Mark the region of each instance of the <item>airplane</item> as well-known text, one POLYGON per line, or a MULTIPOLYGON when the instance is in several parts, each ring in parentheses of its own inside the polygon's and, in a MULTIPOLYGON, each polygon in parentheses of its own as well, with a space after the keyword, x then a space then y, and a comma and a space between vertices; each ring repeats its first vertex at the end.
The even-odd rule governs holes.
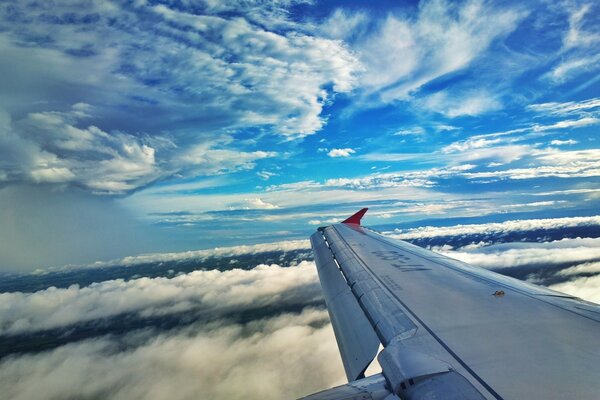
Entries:
POLYGON ((600 399, 600 305, 458 261, 408 243, 383 236, 360 224, 368 208, 364 208, 342 222, 319 228, 310 238, 326 303, 346 374, 349 383, 301 398, 305 400, 372 400, 571 399, 600 399), (382 373, 365 377, 365 372, 376 356, 382 373))

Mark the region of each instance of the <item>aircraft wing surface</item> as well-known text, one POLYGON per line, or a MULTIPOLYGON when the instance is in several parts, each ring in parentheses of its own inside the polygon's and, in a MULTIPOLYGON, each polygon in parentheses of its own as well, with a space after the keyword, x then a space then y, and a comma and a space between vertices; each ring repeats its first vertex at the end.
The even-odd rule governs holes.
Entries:
POLYGON ((305 398, 313 399, 600 399, 600 306, 571 296, 505 276, 449 258, 402 241, 387 238, 359 225, 365 209, 341 223, 322 228, 310 236, 320 280, 349 383, 305 398), (365 379, 364 372, 376 355, 383 373, 365 379), (380 345, 384 349, 377 355, 380 345))

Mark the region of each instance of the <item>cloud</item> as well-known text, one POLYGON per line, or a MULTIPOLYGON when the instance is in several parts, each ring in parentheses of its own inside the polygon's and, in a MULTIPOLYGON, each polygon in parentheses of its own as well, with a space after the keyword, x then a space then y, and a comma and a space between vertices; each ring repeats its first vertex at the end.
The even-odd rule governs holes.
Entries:
POLYGON ((113 280, 90 284, 87 288, 74 285, 64 289, 50 288, 33 293, 12 292, 0 293, 0 335, 14 334, 69 326, 81 322, 107 318, 126 313, 134 313, 142 317, 159 316, 183 311, 202 310, 215 314, 219 311, 258 308, 271 304, 304 304, 322 298, 314 263, 303 261, 297 266, 285 268, 275 265, 260 265, 250 270, 234 269, 222 272, 217 270, 197 271, 171 278, 142 278, 130 280, 113 280))
POLYGON ((310 249, 310 240, 293 240, 270 243, 266 243, 250 245, 242 245, 230 247, 219 247, 212 249, 190 251, 169 253, 154 253, 131 256, 109 261, 99 261, 87 266, 93 268, 121 265, 128 266, 147 263, 179 261, 198 259, 204 260, 210 257, 229 257, 248 254, 257 254, 267 252, 286 252, 305 249, 310 249))
POLYGON ((256 173, 258 177, 266 181, 267 180, 274 176, 276 176, 279 174, 272 172, 263 170, 256 173))
POLYGON ((587 226, 593 226, 600 225, 600 216, 592 216, 588 217, 573 217, 541 219, 511 220, 499 223, 474 224, 443 227, 428 226, 403 230, 396 230, 396 233, 388 233, 391 237, 404 240, 451 236, 475 235, 479 234, 494 235, 525 231, 545 230, 587 226))
POLYGON ((44 267, 80 263, 88 263, 101 259, 108 259, 156 250, 157 243, 164 243, 170 236, 150 227, 135 217, 111 197, 95 195, 84 190, 63 190, 45 185, 14 185, 0 189, 0 238, 0 272, 22 272, 44 267))
POLYGON ((257 151, 251 152, 247 152, 225 148, 214 148, 234 142, 232 138, 226 136, 222 136, 215 140, 191 146, 185 150, 173 160, 173 164, 192 175, 213 175, 226 173, 238 170, 245 170, 254 169, 256 161, 277 156, 276 152, 257 151))
POLYGON ((93 117, 94 109, 87 104, 77 103, 67 112, 48 112, 30 113, 23 119, 0 127, 0 155, 4 155, 4 162, 0 167, 4 171, 5 181, 16 183, 20 182, 66 184, 82 187, 97 193, 121 194, 137 189, 159 179, 174 175, 213 175, 254 168, 257 160, 273 157, 278 153, 261 151, 246 152, 232 149, 230 144, 234 139, 225 135, 190 146, 184 150, 178 150, 176 145, 166 136, 133 135, 118 131, 109 133, 93 125, 84 125, 85 120, 93 117))
POLYGON ((58 0, 49 9, 34 1, 23 1, 10 7, 0 7, 0 19, 4 28, 0 36, 0 51, 5 55, 0 62, 0 97, 4 109, 0 131, 0 181, 10 183, 30 182, 75 185, 94 192, 122 194, 174 175, 227 173, 254 167, 256 160, 276 156, 274 152, 228 146, 221 138, 234 136, 243 129, 258 129, 265 135, 296 139, 318 132, 327 121, 320 113, 334 94, 352 91, 356 84, 355 72, 360 64, 341 41, 316 37, 290 20, 287 9, 298 2, 253 2, 253 6, 236 2, 240 7, 216 6, 209 1, 199 8, 186 2, 177 6, 155 5, 142 1, 135 4, 58 0))
POLYGON ((422 102, 424 107, 433 111, 443 114, 448 117, 453 118, 463 116, 475 116, 497 110, 502 108, 501 102, 488 92, 480 90, 454 95, 446 91, 440 91, 426 97, 422 102))
POLYGON ((97 101, 104 103, 107 95, 127 98, 136 88, 140 100, 132 102, 132 112, 150 101, 157 116, 169 110, 177 118, 204 121, 209 126, 226 127, 264 125, 273 127, 272 133, 287 136, 302 136, 312 134, 322 126, 321 109, 329 94, 323 87, 331 84, 333 91, 344 92, 352 89, 357 62, 340 42, 308 35, 305 30, 296 31, 297 26, 290 24, 284 29, 273 27, 273 32, 267 28, 269 19, 282 21, 290 2, 267 4, 259 1, 253 8, 245 5, 235 8, 207 6, 203 10, 188 4, 172 7, 141 2, 132 7, 111 3, 111 7, 94 0, 88 7, 78 7, 68 2, 59 2, 49 11, 27 2, 20 3, 12 15, 27 13, 30 18, 13 21, 8 14, 1 14, 12 40, 12 46, 27 45, 40 52, 44 44, 31 39, 36 33, 46 32, 57 54, 53 60, 66 60, 76 65, 83 57, 72 56, 72 49, 79 44, 90 46, 91 59, 111 55, 93 87, 96 94, 103 96, 97 101), (86 35, 72 35, 78 30, 77 17, 85 18, 87 12, 95 12, 96 21, 86 25, 86 35), (59 18, 65 12, 71 12, 72 20, 61 24, 50 22, 59 18), (110 22, 116 17, 128 22, 124 26, 110 22), (113 93, 101 91, 99 85, 108 84, 113 93), (25 28, 30 36, 23 34, 25 28))
POLYGON ((600 57, 597 53, 598 48, 597 44, 600 37, 595 18, 597 11, 594 4, 583 4, 565 3, 566 11, 568 15, 568 28, 564 33, 562 40, 562 47, 559 53, 558 61, 552 69, 542 76, 555 84, 562 84, 580 74, 597 70, 600 65, 600 57))
MULTIPOLYGON (((459 5, 440 0, 419 3, 417 15, 411 18, 391 13, 381 22, 374 23, 375 28, 370 30, 365 27, 365 18, 351 13, 339 13, 323 23, 329 31, 339 35, 351 42, 365 68, 364 72, 360 75, 360 83, 367 91, 379 93, 381 100, 388 102, 406 98, 425 84, 437 78, 468 66, 494 42, 500 40, 514 30, 525 14, 516 9, 495 7, 480 1, 469 1, 459 5), (364 30, 366 34, 355 34, 364 30)), ((472 112, 476 107, 472 106, 460 112, 472 112)))
POLYGON ((600 108, 600 98, 593 98, 580 101, 558 102, 553 102, 534 104, 529 105, 525 108, 536 112, 553 116, 578 115, 585 115, 590 112, 593 112, 600 108))
POLYGON ((600 64, 600 55, 596 55, 598 56, 586 57, 572 58, 560 63, 543 76, 547 78, 551 81, 558 84, 563 83, 568 80, 579 74, 596 70, 600 64))
POLYGON ((82 103, 76 103, 66 112, 48 112, 30 113, 24 119, 0 128, 5 131, 0 135, 0 154, 13 153, 4 157, 5 161, 2 166, 9 180, 14 182, 25 181, 37 183, 65 183, 79 185, 93 191, 109 193, 120 193, 134 189, 161 177, 163 173, 158 166, 156 159, 157 148, 168 146, 168 142, 149 138, 141 138, 121 132, 108 133, 93 125, 80 127, 82 121, 89 117, 93 107, 82 103))
POLYGON ((349 157, 350 155, 355 153, 355 150, 354 150, 350 148, 334 148, 327 153, 328 156, 333 158, 340 157, 349 157))
POLYGON ((575 47, 585 47, 589 45, 597 43, 597 42, 600 37, 597 33, 588 31, 583 28, 584 18, 590 11, 594 7, 590 4, 582 4, 579 8, 570 10, 569 21, 569 28, 563 39, 563 48, 567 49, 575 47))
POLYGON ((442 153, 447 153, 464 152, 468 150, 484 148, 489 147, 502 142, 502 139, 497 138, 495 139, 488 139, 484 137, 475 136, 459 142, 455 142, 442 148, 442 153))
POLYGON ((597 275, 589 277, 582 277, 569 281, 549 286, 551 289, 568 294, 600 304, 600 275, 597 275))
POLYGON ((551 145, 556 146, 570 145, 577 144, 578 142, 578 141, 571 139, 567 139, 569 140, 552 140, 550 143, 551 145))
POLYGON ((343 383, 345 379, 341 362, 327 313, 323 310, 307 309, 298 314, 285 314, 272 318, 256 320, 242 325, 223 322, 177 330, 159 335, 151 331, 133 332, 119 338, 105 337, 62 346, 52 351, 6 359, 0 363, 0 383, 6 396, 16 400, 25 399, 72 398, 151 399, 191 399, 200 396, 204 399, 271 399, 294 398, 343 383))
POLYGON ((278 206, 271 203, 266 202, 259 198, 256 198, 252 199, 247 199, 247 203, 250 209, 275 209, 279 208, 278 206))
POLYGON ((417 127, 410 128, 406 129, 401 129, 393 133, 393 136, 405 136, 422 135, 427 133, 425 129, 417 126, 417 127))
POLYGON ((557 273, 557 275, 564 276, 570 276, 584 274, 600 274, 600 262, 588 262, 576 265, 562 270, 557 273))
POLYGON ((561 129, 578 128, 593 125, 600 123, 600 119, 593 117, 584 117, 577 120, 568 120, 560 121, 550 125, 542 125, 534 126, 533 130, 538 132, 552 130, 561 129))
POLYGON ((506 243, 471 249, 467 251, 459 250, 446 250, 440 249, 436 251, 449 257, 454 258, 472 265, 488 268, 501 268, 540 264, 547 265, 567 263, 575 263, 595 259, 600 259, 600 238, 577 238, 539 243, 528 242, 522 243, 506 243))
POLYGON ((550 148, 543 150, 531 151, 535 161, 535 166, 527 168, 515 168, 503 170, 471 172, 466 172, 461 175, 470 179, 493 178, 505 178, 517 180, 551 177, 570 178, 600 176, 600 149, 595 149, 568 151, 564 151, 554 148, 550 148))

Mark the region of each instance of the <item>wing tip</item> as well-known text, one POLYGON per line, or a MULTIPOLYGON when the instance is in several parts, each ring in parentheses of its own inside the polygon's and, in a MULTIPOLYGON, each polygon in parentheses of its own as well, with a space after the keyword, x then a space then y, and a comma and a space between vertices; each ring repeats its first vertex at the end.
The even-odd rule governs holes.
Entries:
POLYGON ((349 224, 353 224, 360 225, 362 217, 364 216, 368 209, 369 208, 362 208, 362 209, 354 214, 343 221, 342 222, 342 223, 349 224))

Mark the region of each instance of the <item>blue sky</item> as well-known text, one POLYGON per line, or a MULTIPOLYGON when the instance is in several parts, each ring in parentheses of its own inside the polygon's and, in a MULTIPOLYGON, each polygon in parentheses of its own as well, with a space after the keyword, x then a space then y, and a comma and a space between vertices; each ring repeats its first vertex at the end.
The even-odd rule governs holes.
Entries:
POLYGON ((434 1, 408 2, 230 1, 140 1, 23 1, 0 4, 0 218, 0 268, 6 270, 85 262, 145 252, 174 251, 306 237, 315 227, 337 221, 363 206, 369 206, 368 225, 402 225, 427 220, 502 220, 512 216, 533 217, 587 215, 596 214, 600 200, 600 149, 597 142, 600 119, 600 10, 594 2, 454 2, 434 1))

